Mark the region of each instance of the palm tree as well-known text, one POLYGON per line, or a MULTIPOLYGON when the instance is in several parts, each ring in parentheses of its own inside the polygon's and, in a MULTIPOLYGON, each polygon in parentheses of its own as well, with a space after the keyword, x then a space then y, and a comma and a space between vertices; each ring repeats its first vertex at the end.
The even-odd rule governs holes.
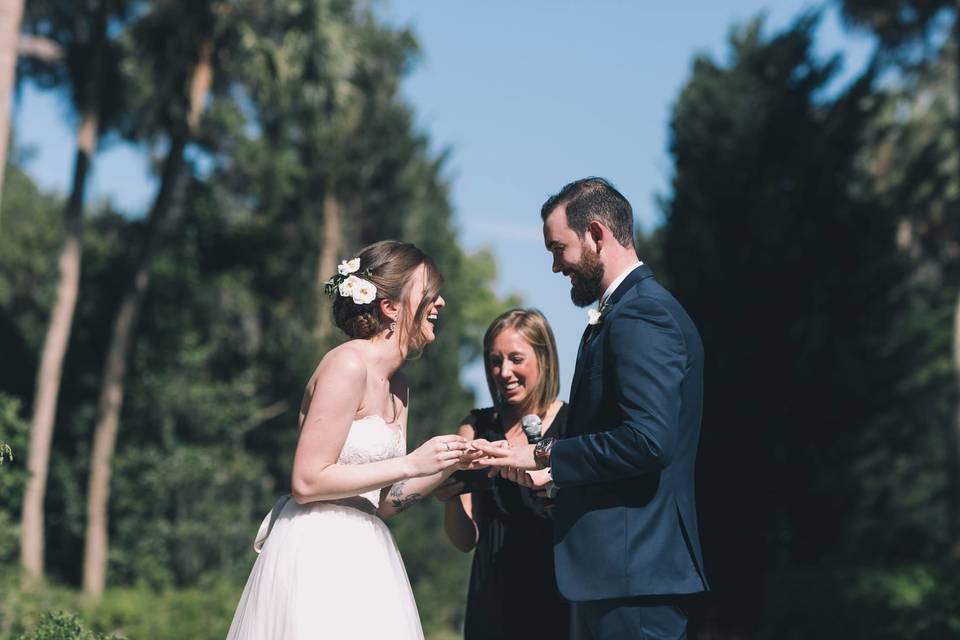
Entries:
POLYGON ((38 61, 31 69, 34 80, 52 87, 67 87, 78 116, 74 170, 71 190, 64 209, 64 241, 59 257, 59 277, 49 325, 45 336, 37 375, 29 441, 27 466, 30 474, 25 487, 21 526, 21 562, 25 571, 24 578, 29 585, 42 577, 44 569, 44 504, 50 452, 64 359, 69 341, 79 289, 82 252, 82 213, 85 200, 87 179, 97 147, 104 120, 112 111, 108 100, 117 94, 105 90, 118 63, 110 43, 107 26, 111 18, 122 16, 123 2, 110 0, 78 2, 37 0, 28 7, 25 19, 26 27, 41 30, 65 52, 63 64, 51 64, 47 61, 38 61))
POLYGON ((15 85, 17 56, 28 56, 51 63, 58 62, 62 56, 59 46, 51 40, 20 33, 24 4, 24 0, 0 0, 0 203, 1 205, 10 133, 12 95, 15 85))
POLYGON ((83 572, 84 591, 96 601, 102 596, 106 581, 108 538, 108 510, 111 469, 124 394, 126 371, 138 317, 150 282, 152 264, 159 248, 164 224, 169 216, 185 162, 184 153, 195 133, 212 88, 217 44, 215 37, 215 10, 225 11, 219 2, 180 3, 160 2, 133 27, 131 42, 144 50, 136 58, 148 67, 135 72, 147 86, 141 129, 131 135, 151 136, 155 132, 166 137, 169 145, 162 165, 159 188, 147 216, 142 243, 131 280, 123 294, 115 316, 101 381, 94 431, 87 496, 87 516, 83 572))
POLYGON ((1 0, 0 5, 0 203, 2 203, 3 181, 5 170, 9 137, 12 94, 13 89, 20 27, 23 11, 23 0, 1 0))

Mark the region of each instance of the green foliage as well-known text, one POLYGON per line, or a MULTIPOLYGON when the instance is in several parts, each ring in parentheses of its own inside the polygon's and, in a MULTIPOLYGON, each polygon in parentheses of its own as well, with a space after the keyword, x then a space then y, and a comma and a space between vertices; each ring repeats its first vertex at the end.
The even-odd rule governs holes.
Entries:
POLYGON ((110 506, 119 519, 113 539, 114 551, 111 555, 111 574, 119 584, 144 583, 156 588, 174 585, 194 585, 213 569, 248 568, 251 558, 251 514, 257 513, 274 496, 275 490, 262 461, 248 453, 225 447, 179 446, 167 452, 159 448, 148 448, 125 451, 117 462, 116 473, 124 479, 117 484, 110 506))
MULTIPOLYGON (((95 606, 86 605, 76 590, 51 586, 35 589, 28 593, 18 590, 13 580, 0 578, 0 640, 18 640, 22 637, 64 640, 88 640, 121 637, 137 640, 222 640, 226 635, 246 573, 244 569, 243 573, 209 574, 192 587, 156 590, 145 586, 108 588, 101 603, 95 606), (55 631, 63 635, 22 635, 41 632, 51 634, 55 631)), ((428 640, 453 640, 461 636, 451 627, 433 628, 428 626, 425 631, 428 640)), ((436 600, 448 603, 451 594, 440 594, 436 600)), ((423 609, 424 602, 417 603, 423 609)))
MULTIPOLYGON (((162 144, 163 132, 184 115, 183 88, 196 43, 211 33, 217 46, 214 85, 201 126, 188 151, 189 175, 175 195, 175 223, 164 227, 130 356, 111 486, 108 590, 101 605, 90 610, 70 591, 53 587, 29 596, 10 587, 0 597, 4 632, 23 632, 44 610, 77 610, 91 628, 145 638, 223 637, 254 556, 249 548, 258 524, 278 495, 287 491, 302 387, 325 350, 342 338, 314 335, 320 315, 331 312, 316 265, 323 247, 324 197, 333 194, 345 212, 338 259, 351 257, 360 246, 388 237, 414 241, 435 259, 446 279, 443 295, 450 301, 437 328, 441 338, 403 370, 413 384, 408 449, 434 434, 451 432, 475 401, 458 379, 464 366, 478 355, 481 334, 492 317, 519 301, 494 294, 495 264, 489 252, 467 253, 458 245, 442 156, 434 156, 398 91, 402 75, 412 63, 418 47, 411 33, 382 24, 366 4, 336 0, 266 3, 138 3, 110 28, 117 68, 109 126, 130 139, 162 144)), ((91 429, 113 314, 148 228, 143 219, 104 210, 86 216, 81 292, 62 383, 46 504, 48 573, 55 582, 79 582, 91 429)), ((59 203, 39 193, 20 173, 12 172, 4 200, 4 233, 0 238, 0 389, 28 403, 56 272, 60 236, 59 203)), ((430 634, 451 635, 462 617, 468 559, 444 540, 441 506, 432 501, 391 521, 430 634)), ((39 3, 27 22, 39 30, 56 3, 39 3)), ((13 479, 23 448, 10 432, 0 432, 19 454, 0 476, 13 479)), ((69 86, 72 77, 47 68, 43 86, 69 86)), ((64 34, 71 8, 64 5, 50 28, 64 34)))
POLYGON ((936 22, 945 12, 956 9, 956 4, 948 0, 887 0, 881 3, 874 0, 837 0, 848 23, 871 31, 877 35, 887 50, 899 54, 905 53, 903 49, 918 43, 925 46, 935 30, 936 22))
POLYGON ((770 578, 771 590, 757 637, 795 639, 816 637, 828 640, 846 638, 873 638, 888 640, 904 638, 932 640, 957 636, 960 631, 960 606, 957 599, 956 567, 950 564, 934 567, 929 565, 857 566, 841 563, 821 563, 808 567, 791 569, 770 578))
POLYGON ((30 56, 19 56, 16 61, 18 79, 28 78, 42 88, 50 90, 64 98, 73 117, 92 115, 96 117, 95 145, 113 129, 128 107, 121 65, 126 58, 115 35, 123 33, 128 21, 144 5, 144 0, 106 0, 95 2, 64 2, 60 0, 35 0, 24 4, 22 31, 45 38, 58 45, 62 55, 53 60, 30 56))
MULTIPOLYGON (((20 591, 12 579, 0 581, 0 636, 3 640, 18 638, 29 630, 42 627, 50 612, 71 611, 70 615, 56 614, 57 619, 68 620, 74 629, 78 624, 85 633, 110 634, 133 639, 176 640, 187 638, 199 640, 213 640, 225 637, 237 598, 237 585, 246 577, 236 574, 207 575, 190 588, 157 590, 144 586, 111 588, 106 591, 102 603, 90 607, 75 590, 52 586, 47 586, 26 592, 20 591)), ((87 635, 64 635, 64 638, 89 640, 87 635)), ((60 627, 48 624, 53 629, 71 628, 59 621, 60 627)), ((58 638, 62 636, 39 636, 58 638)))
POLYGON ((44 614, 36 627, 27 632, 17 636, 17 640, 110 640, 115 637, 119 640, 120 636, 109 636, 91 631, 85 628, 75 613, 56 612, 44 614))
POLYGON ((33 392, 32 385, 37 364, 35 356, 43 339, 57 272, 57 252, 62 242, 61 208, 56 198, 41 193, 25 174, 13 164, 9 164, 6 174, 0 219, 3 223, 0 239, 0 341, 0 351, 3 355, 3 365, 0 369, 0 387, 22 398, 30 398, 33 392))
POLYGON ((20 508, 22 493, 26 480, 25 456, 28 428, 28 423, 22 418, 19 400, 0 392, 0 457, 9 456, 6 463, 0 462, 0 520, 0 565, 8 566, 16 562, 19 539, 19 526, 17 520, 20 508))
POLYGON ((90 614, 91 624, 99 628, 120 630, 131 638, 147 638, 159 640, 175 640, 179 638, 195 638, 199 640, 213 640, 225 637, 238 599, 237 584, 242 584, 243 578, 238 581, 236 574, 229 574, 231 578, 210 575, 190 588, 183 589, 155 591, 143 588, 127 588, 110 590, 101 604, 90 614))
MULTIPOLYGON (((324 240, 324 200, 332 195, 344 212, 338 259, 387 236, 413 241, 433 257, 446 279, 438 341, 403 369, 412 386, 408 449, 437 433, 451 432, 475 401, 459 374, 477 355, 489 319, 520 300, 495 294, 496 266, 490 252, 468 253, 459 246, 442 155, 435 155, 398 90, 418 51, 412 33, 382 24, 366 4, 339 0, 283 1, 271 3, 107 3, 112 17, 103 128, 154 143, 185 113, 184 86, 198 41, 210 36, 217 45, 215 85, 189 156, 190 178, 175 195, 176 224, 164 229, 131 357, 111 490, 110 587, 100 605, 91 608, 70 585, 78 582, 91 428, 111 320, 147 225, 106 209, 88 216, 80 299, 62 384, 47 501, 47 563, 54 583, 27 594, 17 590, 15 571, 0 575, 0 638, 92 638, 108 633, 156 639, 223 638, 253 558, 249 545, 258 524, 278 494, 286 493, 302 387, 321 356, 340 336, 315 336, 319 318, 330 311, 317 267, 324 240)), ((957 276, 955 144, 942 133, 954 127, 956 107, 949 83, 952 49, 900 85, 878 89, 870 72, 835 94, 827 93, 840 61, 813 55, 816 16, 806 15, 780 34, 766 35, 759 21, 733 31, 728 62, 697 58, 670 122, 676 171, 662 227, 638 239, 643 254, 698 321, 707 351, 706 412, 698 480, 708 575, 715 589, 710 615, 712 636, 936 638, 960 634, 958 566, 944 561, 951 538, 946 498, 956 463, 947 454, 955 395, 950 351, 957 276)), ((41 340, 56 279, 62 207, 14 167, 8 172, 0 243, 0 440, 16 453, 0 467, 0 567, 16 566, 17 516, 25 474, 27 421, 41 340)), ((430 500, 391 520, 429 637, 452 638, 461 624, 469 560, 444 539, 442 505, 430 500)), ((28 5, 27 28, 67 43, 69 66, 27 68, 42 86, 69 90, 78 108, 91 104, 90 11, 85 3, 35 2, 28 5)), ((890 46, 913 40, 919 23, 926 25, 945 3, 902 2, 914 15, 845 1, 848 15, 877 29, 902 29, 890 46)))
MULTIPOLYGON (((876 178, 878 127, 888 103, 875 86, 872 68, 830 98, 826 88, 838 69, 839 59, 819 60, 811 51, 818 17, 806 14, 783 32, 767 36, 759 20, 732 32, 729 60, 722 64, 700 56, 676 105, 671 125, 676 170, 664 228, 645 242, 660 242, 660 272, 698 324, 706 349, 705 411, 698 479, 701 531, 719 630, 763 629, 766 637, 884 637, 873 623, 882 619, 902 631, 913 614, 937 617, 921 575, 946 552, 949 412, 949 307, 917 278, 917 262, 895 242, 905 202, 916 203, 932 182, 897 181, 897 197, 876 178), (873 568, 897 565, 920 569, 883 572, 873 568), (765 598, 764 615, 758 616, 751 603, 765 598)), ((938 588, 957 579, 937 572, 938 588)))
POLYGON ((864 611, 873 628, 861 637, 934 639, 960 636, 960 589, 956 577, 957 568, 954 563, 939 565, 917 565, 888 568, 880 568, 863 571, 858 577, 851 594, 852 609, 864 611))

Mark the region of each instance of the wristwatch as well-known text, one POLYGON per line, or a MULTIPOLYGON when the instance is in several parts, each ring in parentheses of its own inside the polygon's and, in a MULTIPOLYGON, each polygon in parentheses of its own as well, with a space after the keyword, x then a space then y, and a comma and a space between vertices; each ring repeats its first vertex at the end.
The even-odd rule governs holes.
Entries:
POLYGON ((556 442, 556 438, 552 437, 542 439, 535 445, 534 454, 534 459, 537 469, 543 469, 550 466, 550 460, 552 448, 556 442))

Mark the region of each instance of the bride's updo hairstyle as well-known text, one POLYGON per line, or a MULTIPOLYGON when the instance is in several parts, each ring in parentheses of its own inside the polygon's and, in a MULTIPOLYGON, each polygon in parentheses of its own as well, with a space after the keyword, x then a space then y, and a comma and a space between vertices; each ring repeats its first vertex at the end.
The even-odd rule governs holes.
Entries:
POLYGON ((386 240, 372 244, 361 250, 357 257, 360 261, 359 272, 368 272, 363 277, 377 287, 376 298, 367 304, 358 304, 349 296, 335 295, 333 303, 333 316, 336 324, 349 338, 364 339, 372 338, 389 326, 391 319, 381 315, 378 302, 383 298, 392 301, 401 309, 397 322, 398 344, 406 344, 410 353, 420 352, 426 344, 424 336, 419 331, 430 304, 438 295, 443 283, 443 279, 433 260, 413 244, 392 240, 386 240), (411 278, 421 264, 426 267, 424 295, 415 313, 410 314, 408 307, 411 292, 411 278))

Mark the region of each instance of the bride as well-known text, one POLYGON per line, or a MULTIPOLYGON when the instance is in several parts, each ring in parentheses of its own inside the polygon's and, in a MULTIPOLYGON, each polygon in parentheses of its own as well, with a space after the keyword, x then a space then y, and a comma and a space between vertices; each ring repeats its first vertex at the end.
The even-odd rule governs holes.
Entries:
POLYGON ((466 440, 458 435, 437 436, 404 456, 409 392, 396 373, 408 354, 418 352, 435 339, 433 324, 445 303, 438 292, 443 280, 431 259, 412 244, 386 240, 366 247, 355 259, 342 263, 326 288, 332 297, 335 323, 352 339, 325 354, 307 384, 300 412, 299 433, 291 477, 292 495, 281 498, 261 525, 254 547, 259 552, 233 618, 226 640, 291 640, 327 638, 421 639, 423 635, 412 592, 400 555, 383 519, 405 510, 478 454, 469 452, 466 440))

